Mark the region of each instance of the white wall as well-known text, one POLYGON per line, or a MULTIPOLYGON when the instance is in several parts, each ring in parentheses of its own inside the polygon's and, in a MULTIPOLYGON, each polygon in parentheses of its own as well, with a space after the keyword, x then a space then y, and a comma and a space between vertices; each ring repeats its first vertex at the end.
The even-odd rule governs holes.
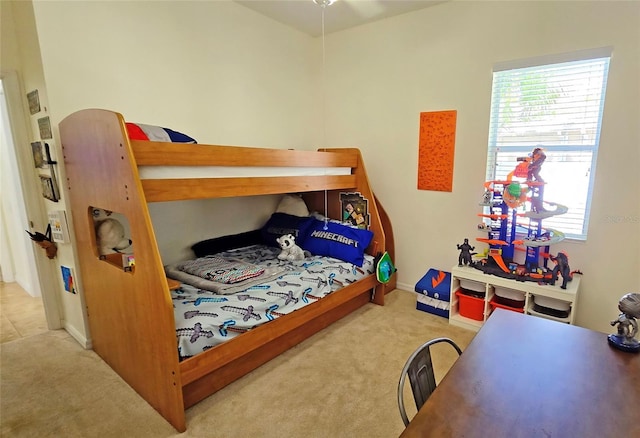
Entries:
POLYGON ((248 145, 291 148, 309 145, 315 113, 310 110, 314 91, 311 74, 312 46, 311 38, 265 18, 244 7, 228 1, 202 2, 35 2, 34 6, 45 72, 55 124, 63 117, 80 109, 96 107, 120 111, 128 121, 161 125, 187 132, 202 143, 248 145))
POLYGON ((572 269, 581 269, 584 273, 577 313, 577 324, 607 332, 611 330, 608 322, 618 314, 617 301, 626 292, 640 291, 640 203, 638 199, 640 154, 638 121, 640 117, 640 2, 469 2, 445 3, 419 11, 327 36, 328 83, 327 118, 328 143, 361 147, 373 187, 390 215, 395 231, 400 284, 410 290, 430 267, 448 270, 457 263, 458 252, 455 246, 466 237, 473 239, 480 236, 476 230, 485 174, 493 65, 498 62, 605 46, 614 46, 610 70, 588 242, 566 242, 552 247, 552 251, 567 250, 572 269), (453 193, 417 191, 417 159, 419 112, 440 110, 458 110, 453 193))

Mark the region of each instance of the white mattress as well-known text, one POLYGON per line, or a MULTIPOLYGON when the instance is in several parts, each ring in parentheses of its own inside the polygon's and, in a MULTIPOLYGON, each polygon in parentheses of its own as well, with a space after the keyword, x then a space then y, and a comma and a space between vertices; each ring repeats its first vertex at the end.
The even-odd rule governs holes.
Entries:
POLYGON ((307 167, 244 167, 222 166, 139 166, 138 170, 141 179, 181 179, 204 178, 260 177, 291 176, 298 176, 351 175, 351 167, 333 167, 329 168, 307 167))

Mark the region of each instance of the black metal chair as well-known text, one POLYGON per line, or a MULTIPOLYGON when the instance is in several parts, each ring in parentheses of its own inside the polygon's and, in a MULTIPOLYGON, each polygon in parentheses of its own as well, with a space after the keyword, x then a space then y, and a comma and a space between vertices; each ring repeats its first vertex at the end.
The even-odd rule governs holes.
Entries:
POLYGON ((406 378, 408 375, 410 384, 416 405, 418 411, 436 388, 436 383, 431 356, 430 347, 435 344, 443 342, 450 344, 461 356, 462 351, 454 341, 448 338, 436 338, 427 342, 414 351, 407 361, 403 369, 401 374, 397 392, 399 409, 405 427, 410 423, 406 413, 403 394, 406 378))

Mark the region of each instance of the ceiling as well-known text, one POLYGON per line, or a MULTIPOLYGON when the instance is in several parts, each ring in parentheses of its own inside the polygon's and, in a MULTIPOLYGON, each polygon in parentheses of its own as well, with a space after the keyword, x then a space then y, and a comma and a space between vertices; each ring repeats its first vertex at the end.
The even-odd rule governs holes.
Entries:
MULTIPOLYGON (((444 2, 448 0, 337 0, 331 5, 326 7, 324 14, 324 22, 325 34, 335 32, 390 17, 414 11, 444 2)), ((315 37, 322 35, 322 7, 318 5, 312 0, 235 0, 236 2, 272 19, 315 37)))

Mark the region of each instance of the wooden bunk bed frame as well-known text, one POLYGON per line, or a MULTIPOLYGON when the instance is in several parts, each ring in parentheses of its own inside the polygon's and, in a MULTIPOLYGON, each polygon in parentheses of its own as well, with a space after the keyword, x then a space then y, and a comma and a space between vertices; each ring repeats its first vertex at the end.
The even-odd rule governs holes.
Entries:
POLYGON ((356 149, 329 149, 318 151, 307 151, 170 143, 130 140, 122 114, 106 110, 88 109, 71 114, 58 124, 65 163, 67 194, 72 215, 76 249, 92 345, 97 354, 170 423, 180 432, 186 430, 185 409, 193 405, 370 301, 383 305, 385 294, 396 287, 396 275, 385 285, 378 283, 374 274, 343 288, 319 301, 254 329, 234 339, 185 360, 179 362, 172 300, 147 205, 152 202, 303 192, 310 209, 323 211, 326 195, 329 217, 341 217, 339 195, 340 191, 359 192, 369 201, 370 229, 375 235, 367 252, 374 255, 385 250, 394 256, 393 237, 389 219, 371 190, 360 152, 356 149), (351 175, 169 179, 140 179, 138 166, 210 166, 351 167, 351 175), (91 207, 97 207, 121 213, 128 218, 135 251, 135 267, 130 272, 123 269, 119 259, 112 261, 98 256, 91 207))

